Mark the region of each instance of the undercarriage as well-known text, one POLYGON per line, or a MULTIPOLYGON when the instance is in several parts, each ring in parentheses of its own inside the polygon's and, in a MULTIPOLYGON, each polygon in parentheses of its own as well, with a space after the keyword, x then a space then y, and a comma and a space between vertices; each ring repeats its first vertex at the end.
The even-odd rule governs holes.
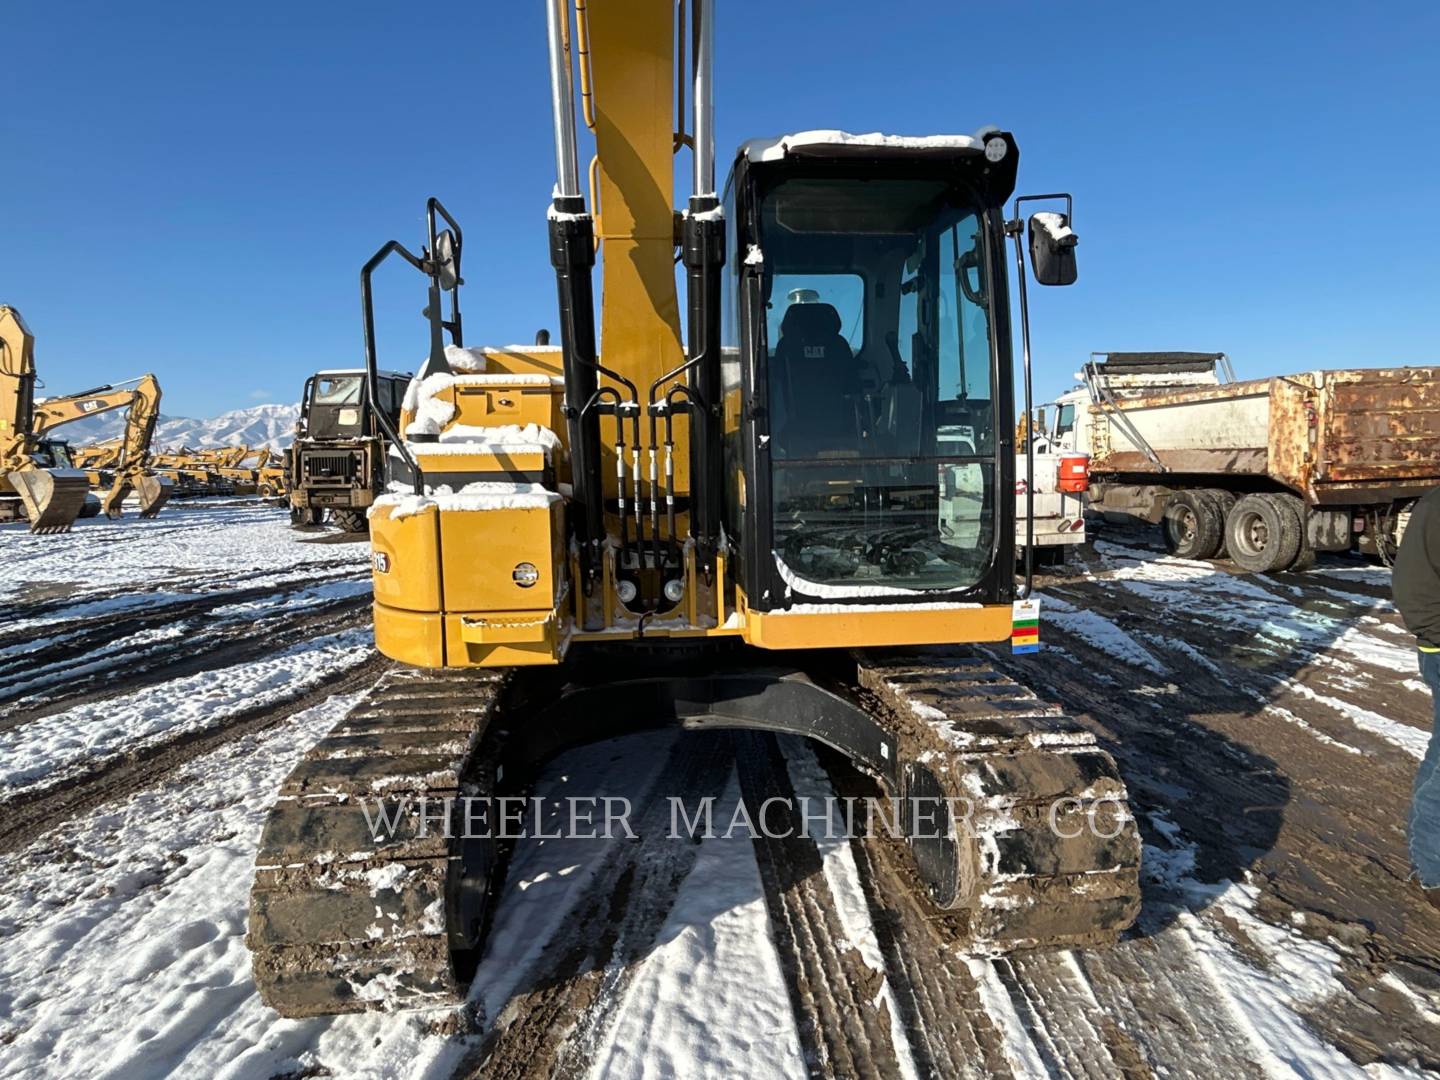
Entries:
POLYGON ((283 784, 262 836, 248 925, 256 979, 266 1003, 288 1017, 460 1003, 482 953, 489 895, 504 875, 507 819, 495 796, 522 799, 538 766, 567 748, 648 728, 749 729, 804 735, 839 751, 883 791, 881 823, 905 834, 912 869, 937 918, 972 953, 1109 944, 1132 923, 1139 909, 1140 840, 1114 763, 1090 733, 1001 673, 973 649, 947 648, 809 656, 787 667, 758 666, 753 652, 708 650, 669 658, 628 679, 619 657, 593 656, 547 677, 526 673, 397 670, 384 678, 300 763, 283 784))

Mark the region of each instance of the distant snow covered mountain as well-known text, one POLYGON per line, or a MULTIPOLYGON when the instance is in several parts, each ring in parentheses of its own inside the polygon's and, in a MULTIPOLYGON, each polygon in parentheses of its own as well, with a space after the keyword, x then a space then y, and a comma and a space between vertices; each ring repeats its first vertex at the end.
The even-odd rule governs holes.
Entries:
MULTIPOLYGON (((154 441, 155 449, 186 447, 201 449, 242 445, 254 448, 267 446, 274 450, 283 449, 291 443, 299 411, 299 404, 265 404, 227 412, 210 419, 161 416, 154 441)), ((124 410, 68 424, 56 430, 55 435, 76 445, 121 437, 124 430, 124 410)))

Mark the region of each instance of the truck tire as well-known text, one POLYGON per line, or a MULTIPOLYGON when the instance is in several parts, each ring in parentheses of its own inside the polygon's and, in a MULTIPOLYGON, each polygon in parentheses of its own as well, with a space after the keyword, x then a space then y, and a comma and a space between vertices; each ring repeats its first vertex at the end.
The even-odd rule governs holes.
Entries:
POLYGON ((368 532, 368 520, 365 510, 342 509, 332 511, 334 522, 345 533, 359 533, 368 532))
POLYGON ((1317 558, 1318 551, 1310 542, 1306 524, 1307 506, 1299 497, 1289 494, 1274 495, 1294 516, 1299 532, 1300 541, 1296 559, 1286 568, 1289 572, 1302 573, 1312 568, 1317 558))
POLYGON ((323 508, 300 507, 291 505, 290 511, 291 527, 306 528, 318 526, 323 523, 325 512, 323 508))
POLYGON ((1230 558, 1243 569, 1256 573, 1272 573, 1285 570, 1294 564, 1302 546, 1303 529, 1299 515, 1287 500, 1292 497, 1272 494, 1250 494, 1239 499, 1226 518, 1225 541, 1230 558))
POLYGON ((1222 548, 1224 541, 1224 516, 1219 502, 1204 491, 1182 491, 1171 497, 1166 504, 1160 525, 1166 549, 1172 555, 1180 558, 1202 560, 1214 557, 1222 548))
POLYGON ((1224 559, 1229 557, 1228 552, 1224 522, 1228 521, 1229 515, 1239 497, 1233 492, 1222 489, 1205 489, 1206 493, 1216 502, 1220 509, 1222 522, 1221 545, 1213 558, 1224 559))

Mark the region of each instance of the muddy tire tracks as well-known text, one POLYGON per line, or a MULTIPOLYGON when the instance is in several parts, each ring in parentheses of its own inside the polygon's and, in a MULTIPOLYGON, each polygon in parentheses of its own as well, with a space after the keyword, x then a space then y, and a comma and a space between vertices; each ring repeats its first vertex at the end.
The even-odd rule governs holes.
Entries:
POLYGON ((235 714, 217 727, 187 732, 163 742, 140 747, 120 757, 103 762, 90 771, 30 794, 21 794, 0 806, 0 855, 21 849, 61 824, 106 803, 155 786, 182 765, 226 743, 266 729, 334 695, 356 692, 372 684, 393 662, 377 655, 356 667, 337 673, 287 700, 235 714))
POLYGON ((666 796, 679 792, 688 799, 721 795, 734 768, 733 741, 727 732, 697 733, 677 741, 633 824, 636 840, 620 842, 608 856, 565 921, 563 935, 548 945, 544 956, 505 1005, 476 1054, 463 1063, 456 1075, 512 1079, 585 1075, 615 1018, 615 1012, 645 955, 653 945, 698 854, 698 841, 669 835, 671 807, 666 796))
POLYGON ((89 702, 98 701, 207 670, 247 662, 309 638, 360 625, 370 606, 369 593, 338 597, 294 609, 286 606, 286 599, 317 584, 312 579, 263 588, 219 592, 94 620, 78 619, 56 624, 55 631, 38 649, 18 649, 0 657, 0 731, 89 702), (208 619, 216 609, 244 603, 268 604, 252 618, 208 619), (130 642, 126 639, 164 629, 180 631, 155 642, 130 642))
POLYGON ((737 736, 737 760, 742 794, 750 817, 757 827, 754 845, 774 942, 790 994, 802 1048, 812 1077, 883 1078, 899 1075, 900 1067, 892 1037, 890 1013, 880 994, 885 973, 871 969, 848 937, 826 878, 822 858, 812 838, 806 837, 795 810, 796 796, 775 736, 748 732, 737 736), (767 799, 784 800, 767 808, 767 799))
MULTIPOLYGON (((1195 878, 1208 882, 1247 880, 1262 890, 1254 913, 1273 925, 1302 932, 1339 950, 1346 963, 1337 976, 1346 989, 1309 1012, 1311 1027, 1358 1062, 1423 1063, 1440 1056, 1440 1027, 1432 1018, 1440 1003, 1440 915, 1411 886, 1403 832, 1415 762, 1405 751, 1306 697, 1303 687, 1423 730, 1428 702, 1396 686, 1382 700, 1366 700, 1363 688, 1391 687, 1400 677, 1347 654, 1343 662, 1356 673, 1348 679, 1312 640, 1300 643, 1287 654, 1248 636, 1205 604, 1160 605, 1100 575, 1045 586, 1078 607, 1101 612, 1166 665, 1165 675, 1138 668, 1053 625, 1044 632, 1057 645, 1037 661, 994 650, 996 661, 1016 677, 1081 711, 1120 763, 1148 841, 1164 851, 1169 841, 1150 826, 1150 814, 1173 820, 1196 849, 1195 878), (1386 974, 1401 980, 1431 1015, 1429 1020, 1405 994, 1385 989, 1386 974)), ((1349 627, 1372 608, 1368 594, 1358 594, 1349 609, 1316 575, 1288 575, 1270 581, 1250 577, 1229 603, 1237 610, 1261 601, 1251 592, 1256 586, 1287 605, 1320 607, 1349 627)), ((1173 909, 1175 900, 1147 893, 1147 917, 1173 909)), ((1262 966, 1269 961, 1238 939, 1235 948, 1262 966)), ((1084 962, 1102 978, 1108 961, 1098 953, 1084 962)))

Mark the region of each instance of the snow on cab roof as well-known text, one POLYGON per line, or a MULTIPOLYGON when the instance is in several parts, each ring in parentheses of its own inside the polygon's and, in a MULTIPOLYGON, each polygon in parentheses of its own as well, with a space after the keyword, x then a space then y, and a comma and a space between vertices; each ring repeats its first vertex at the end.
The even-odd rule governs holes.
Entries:
MULTIPOLYGON (((362 376, 366 374, 366 369, 362 368, 352 369, 325 369, 313 373, 317 376, 352 376, 357 375, 362 376)), ((412 377, 411 373, 386 370, 380 370, 377 375, 407 379, 412 377)))
POLYGON ((813 145, 843 145, 889 147, 913 149, 966 149, 983 150, 986 137, 1000 130, 995 125, 986 125, 971 135, 900 136, 875 132, 858 135, 835 129, 820 129, 788 134, 766 139, 751 139, 742 144, 741 151, 751 162, 780 160, 794 148, 813 145))

